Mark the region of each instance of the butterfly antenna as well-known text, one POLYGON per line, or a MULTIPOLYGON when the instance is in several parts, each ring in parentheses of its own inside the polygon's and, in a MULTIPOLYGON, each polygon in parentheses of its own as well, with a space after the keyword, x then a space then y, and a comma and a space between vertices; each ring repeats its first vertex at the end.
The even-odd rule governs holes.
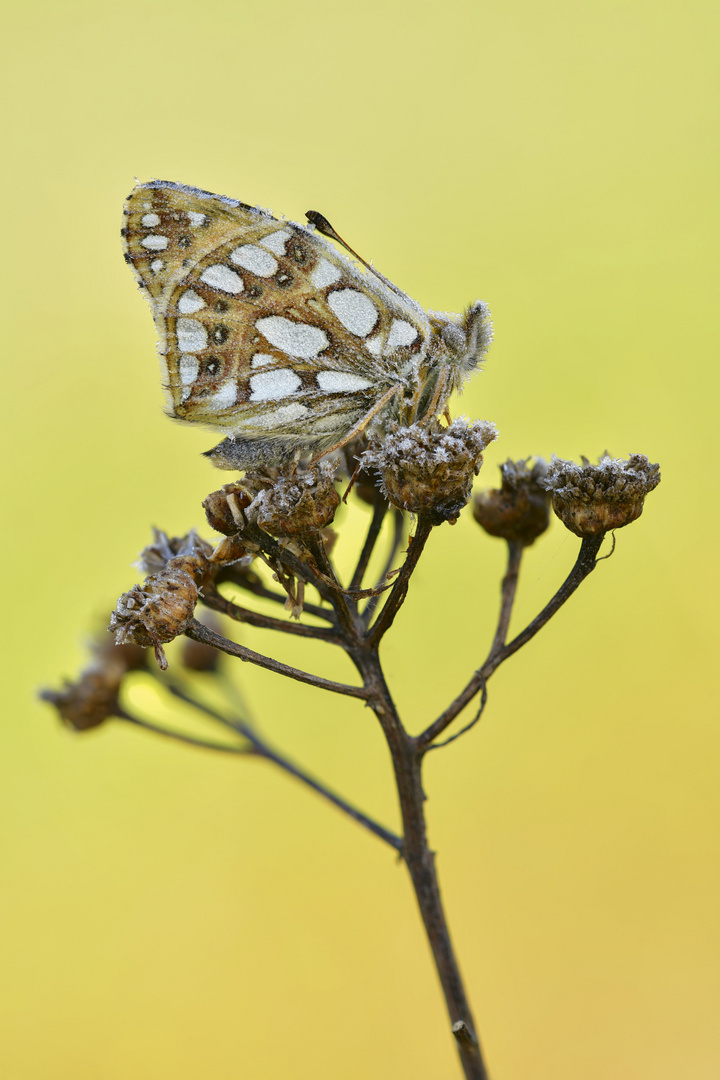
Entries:
POLYGON ((344 241, 332 226, 324 215, 316 211, 312 210, 306 212, 306 217, 311 224, 315 226, 317 231, 338 243, 373 274, 395 293, 405 299, 406 294, 359 255, 344 241))

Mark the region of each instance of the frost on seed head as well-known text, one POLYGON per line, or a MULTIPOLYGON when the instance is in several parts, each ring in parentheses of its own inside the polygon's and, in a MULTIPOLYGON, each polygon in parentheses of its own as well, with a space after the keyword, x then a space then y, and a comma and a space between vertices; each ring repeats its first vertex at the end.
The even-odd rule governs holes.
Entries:
POLYGON ((140 553, 134 565, 144 574, 153 574, 158 573, 165 569, 170 559, 180 556, 198 554, 208 557, 212 551, 212 547, 200 538, 196 530, 192 528, 184 537, 168 537, 166 533, 157 529, 153 529, 154 539, 152 544, 146 546, 140 553))
POLYGON ((550 495, 544 490, 543 479, 547 470, 547 463, 539 457, 530 468, 527 459, 516 461, 508 460, 500 467, 502 479, 501 488, 482 491, 473 500, 473 514, 475 519, 488 534, 525 547, 530 545, 548 528, 550 495))
POLYGON ((645 455, 632 453, 627 460, 614 459, 606 452, 594 466, 583 456, 581 465, 554 456, 542 484, 552 496, 553 510, 570 531, 581 537, 599 536, 610 530, 622 527, 637 519, 643 511, 644 497, 660 483, 660 465, 651 463, 645 455))
POLYGON ((330 525, 334 518, 340 499, 333 483, 338 466, 335 460, 321 459, 317 464, 304 470, 296 470, 294 466, 288 472, 273 470, 271 475, 246 476, 244 486, 255 493, 253 499, 244 511, 246 519, 274 535, 298 537, 315 534, 330 525))
POLYGON ((437 421, 426 427, 417 424, 407 427, 397 427, 380 443, 373 444, 363 456, 363 466, 376 468, 381 477, 383 490, 389 501, 400 508, 416 514, 427 515, 432 523, 454 522, 469 499, 473 481, 482 463, 482 452, 498 435, 493 423, 479 421, 469 425, 464 418, 459 418, 444 429, 437 421))

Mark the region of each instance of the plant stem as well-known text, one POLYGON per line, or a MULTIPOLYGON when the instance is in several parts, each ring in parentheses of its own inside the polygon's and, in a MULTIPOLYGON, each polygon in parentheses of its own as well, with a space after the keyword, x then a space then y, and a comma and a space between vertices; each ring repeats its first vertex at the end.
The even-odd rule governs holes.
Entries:
POLYGON ((356 567, 350 582, 349 589, 356 590, 361 587, 362 581, 380 533, 388 508, 388 504, 378 499, 374 505, 372 515, 365 542, 356 567))
POLYGON ((342 644, 342 639, 334 630, 270 617, 243 607, 226 598, 215 589, 209 586, 204 589, 202 601, 207 608, 226 615, 235 621, 261 628, 273 630, 290 635, 311 638, 333 644, 342 644))
POLYGON ((503 647, 506 641, 517 587, 520 565, 524 549, 523 545, 517 542, 508 542, 508 564, 501 588, 501 605, 496 632, 491 649, 491 654, 503 647))
MULTIPOLYGON (((193 696, 182 686, 157 676, 157 681, 175 697, 225 727, 242 736, 250 746, 236 751, 268 761, 306 785, 371 832, 402 854, 402 839, 367 815, 283 754, 272 748, 268 742, 258 734, 255 727, 238 715, 229 718, 203 701, 193 696)), ((125 717, 152 730, 214 749, 234 749, 169 732, 154 725, 125 717)))
POLYGON ((390 752, 395 776, 403 826, 403 856, 408 869, 444 996, 456 1045, 466 1080, 488 1080, 472 1014, 448 928, 439 888, 434 854, 428 846, 421 773, 422 755, 403 727, 385 681, 376 648, 366 648, 354 656, 370 692, 369 700, 382 726, 390 752))
MULTIPOLYGON (((400 510, 393 507, 393 533, 390 547, 382 573, 378 581, 378 587, 383 583, 392 569, 398 552, 402 543, 405 531, 405 514, 400 510)), ((369 626, 380 599, 380 594, 376 593, 368 602, 361 616, 362 622, 365 627, 369 626)))
POLYGON ((598 552, 603 540, 602 536, 583 539, 577 559, 570 573, 550 601, 527 627, 506 645, 503 639, 504 614, 507 610, 507 624, 513 602, 518 567, 513 566, 514 556, 511 548, 508 569, 503 584, 501 614, 494 642, 486 659, 448 708, 427 728, 415 739, 419 748, 426 749, 453 721, 487 683, 490 677, 502 663, 532 639, 559 610, 596 566, 598 552))
POLYGON ((490 655, 483 667, 486 679, 507 659, 528 642, 544 627, 549 620, 572 595, 589 574, 594 570, 597 564, 597 554, 604 539, 604 534, 597 537, 587 537, 582 540, 580 551, 573 569, 553 597, 533 621, 519 634, 506 645, 490 655))
POLYGON ((219 743, 172 730, 134 716, 124 710, 120 710, 115 714, 117 718, 158 735, 201 748, 226 753, 238 754, 248 756, 256 752, 245 746, 235 746, 219 743))
POLYGON ((411 538, 407 555, 388 597, 379 615, 369 631, 368 640, 373 647, 377 646, 384 635, 390 628, 406 596, 410 578, 421 556, 432 529, 432 525, 427 518, 420 516, 418 520, 415 535, 411 538))
POLYGON ((193 618, 184 632, 186 636, 194 640, 211 646, 225 653, 296 680, 323 689, 348 696, 364 699, 367 695, 364 688, 331 681, 274 660, 227 639, 197 621, 193 618))

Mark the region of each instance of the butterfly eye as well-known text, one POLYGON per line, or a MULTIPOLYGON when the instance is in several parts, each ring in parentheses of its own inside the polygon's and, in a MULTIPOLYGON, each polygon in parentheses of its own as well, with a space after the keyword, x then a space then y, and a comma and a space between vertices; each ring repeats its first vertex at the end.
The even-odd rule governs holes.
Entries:
POLYGON ((211 357, 203 362, 203 373, 210 376, 215 376, 221 367, 221 361, 215 357, 211 357))
POLYGON ((230 306, 229 302, 222 299, 218 299, 214 305, 214 310, 218 313, 222 314, 228 310, 230 306))
POLYGON ((223 345, 229 336, 230 330, 225 326, 219 323, 213 330, 211 336, 215 344, 223 345))

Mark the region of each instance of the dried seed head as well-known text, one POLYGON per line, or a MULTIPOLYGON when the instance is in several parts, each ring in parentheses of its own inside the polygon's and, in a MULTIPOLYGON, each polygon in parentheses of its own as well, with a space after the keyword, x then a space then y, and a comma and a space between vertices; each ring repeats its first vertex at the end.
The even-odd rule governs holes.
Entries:
POLYGON ((259 474, 247 477, 246 482, 257 492, 245 512, 247 518, 272 534, 287 537, 298 537, 314 535, 333 522, 340 500, 333 481, 337 468, 337 463, 323 458, 319 463, 303 471, 297 471, 294 464, 287 473, 276 469, 274 476, 259 474))
POLYGON ((119 644, 131 642, 144 647, 153 646, 158 664, 164 671, 167 667, 167 661, 161 646, 184 632, 191 620, 198 600, 198 588, 208 568, 208 561, 205 554, 198 552, 173 557, 167 562, 166 569, 147 578, 142 587, 137 585, 120 597, 112 614, 109 629, 119 644))
POLYGON ((256 548, 249 543, 243 542, 236 536, 224 536, 216 546, 209 561, 216 566, 225 566, 242 561, 245 567, 252 562, 256 548))
POLYGON ((212 546, 201 539, 193 528, 183 537, 168 537, 162 530, 154 529, 154 542, 143 549, 134 565, 145 574, 155 574, 165 569, 170 560, 178 556, 197 554, 208 557, 212 552, 212 546))
POLYGON ((547 470, 546 461, 537 458, 532 468, 528 468, 528 459, 515 462, 509 460, 500 466, 502 478, 501 488, 487 490, 476 495, 473 504, 473 514, 476 520, 488 534, 529 547, 547 528, 549 523, 549 508, 550 496, 541 485, 541 481, 547 470))
POLYGON ((93 667, 108 665, 121 665, 126 672, 141 670, 147 667, 148 655, 146 649, 131 642, 119 645, 107 638, 107 634, 103 632, 102 637, 98 637, 90 643, 90 649, 94 659, 93 667))
POLYGON ((469 499, 473 481, 482 463, 482 452, 497 435, 495 425, 480 420, 469 426, 463 419, 458 419, 445 429, 436 422, 430 427, 397 427, 381 444, 374 444, 364 456, 364 465, 375 467, 381 475, 383 490, 390 502, 401 509, 426 516, 436 525, 446 521, 453 523, 469 499))
POLYGON ((109 717, 122 714, 119 704, 119 693, 122 681, 128 672, 142 669, 146 666, 147 656, 145 649, 134 643, 128 643, 118 646, 104 638, 91 642, 93 661, 81 674, 76 683, 66 679, 63 690, 42 690, 39 696, 56 707, 61 718, 66 725, 76 731, 84 731, 96 727, 109 717))
POLYGON ((582 457, 582 466, 554 457, 542 482, 544 487, 552 496, 553 509, 569 530, 581 537, 597 537, 610 530, 625 526, 639 517, 642 512, 645 496, 660 483, 659 465, 650 463, 646 456, 639 454, 630 455, 627 460, 613 459, 606 453, 599 460, 598 465, 591 465, 587 458, 582 457))
POLYGON ((114 667, 110 665, 94 666, 83 672, 77 682, 66 680, 63 690, 42 690, 40 697, 55 707, 65 725, 76 731, 85 731, 101 725, 107 718, 120 713, 118 694, 125 671, 124 665, 120 664, 114 667))
POLYGON ((177 556, 167 562, 166 572, 183 572, 189 575, 198 587, 211 569, 210 557, 214 554, 211 545, 204 545, 205 550, 198 550, 177 556))
POLYGON ((243 529, 246 523, 243 512, 250 504, 252 498, 240 483, 232 483, 223 486, 220 490, 212 493, 204 500, 203 504, 208 522, 213 529, 227 536, 235 535, 243 529))

